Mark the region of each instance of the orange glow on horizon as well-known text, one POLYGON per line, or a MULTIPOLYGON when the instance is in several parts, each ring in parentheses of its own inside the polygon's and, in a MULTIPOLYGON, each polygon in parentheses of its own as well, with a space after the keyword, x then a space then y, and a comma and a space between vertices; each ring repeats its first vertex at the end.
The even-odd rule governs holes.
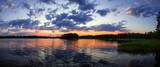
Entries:
POLYGON ((20 32, 24 32, 28 34, 24 35, 25 36, 35 35, 38 36, 52 36, 53 37, 60 36, 67 33, 76 33, 80 36, 82 36, 93 35, 91 36, 106 34, 112 34, 116 35, 117 34, 124 33, 126 32, 114 31, 102 31, 90 30, 86 31, 82 30, 69 30, 69 32, 61 32, 61 30, 43 30, 29 29, 23 29, 17 32, 10 31, 9 33, 11 34, 15 34, 20 32))
POLYGON ((93 35, 93 36, 96 35, 109 34, 114 34, 115 35, 120 33, 124 33, 126 32, 114 31, 115 32, 109 31, 100 31, 90 30, 86 31, 80 30, 73 30, 66 33, 76 33, 80 36, 93 35))

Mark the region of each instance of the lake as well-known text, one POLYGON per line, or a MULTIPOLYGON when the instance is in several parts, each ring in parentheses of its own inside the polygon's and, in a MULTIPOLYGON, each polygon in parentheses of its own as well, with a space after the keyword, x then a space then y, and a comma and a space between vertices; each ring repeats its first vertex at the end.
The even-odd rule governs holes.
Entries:
POLYGON ((134 54, 121 51, 118 50, 118 45, 120 45, 120 42, 114 41, 109 41, 94 39, 84 39, 74 40, 54 39, 0 39, 0 67, 158 67, 159 61, 160 55, 150 53, 146 54, 134 54))

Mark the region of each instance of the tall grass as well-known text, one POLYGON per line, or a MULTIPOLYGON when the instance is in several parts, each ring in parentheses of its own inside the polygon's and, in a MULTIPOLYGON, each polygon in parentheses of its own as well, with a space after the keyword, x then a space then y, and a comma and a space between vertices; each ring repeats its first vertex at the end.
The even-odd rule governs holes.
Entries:
POLYGON ((130 42, 122 43, 118 46, 118 50, 121 52, 135 53, 155 53, 159 51, 160 51, 160 40, 146 40, 142 41, 136 41, 130 42))

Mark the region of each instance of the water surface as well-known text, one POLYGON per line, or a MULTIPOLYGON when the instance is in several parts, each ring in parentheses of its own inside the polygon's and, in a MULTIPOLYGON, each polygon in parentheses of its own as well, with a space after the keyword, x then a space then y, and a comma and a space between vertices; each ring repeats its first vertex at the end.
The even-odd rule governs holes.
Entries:
POLYGON ((0 67, 158 67, 160 57, 159 59, 159 57, 160 55, 150 53, 148 54, 143 55, 139 54, 132 54, 118 51, 118 45, 120 45, 121 44, 116 41, 108 41, 93 39, 85 39, 73 40, 53 39, 0 39, 0 67))

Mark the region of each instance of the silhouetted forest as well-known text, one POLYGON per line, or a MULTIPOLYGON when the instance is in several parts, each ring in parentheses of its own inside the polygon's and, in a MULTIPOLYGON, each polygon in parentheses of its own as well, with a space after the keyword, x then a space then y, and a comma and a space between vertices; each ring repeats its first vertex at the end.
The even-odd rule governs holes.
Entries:
POLYGON ((152 35, 151 33, 139 34, 141 33, 126 33, 124 34, 120 34, 116 35, 110 34, 101 35, 91 36, 82 36, 79 38, 129 38, 140 39, 144 38, 147 39, 145 38, 150 39, 152 35))

